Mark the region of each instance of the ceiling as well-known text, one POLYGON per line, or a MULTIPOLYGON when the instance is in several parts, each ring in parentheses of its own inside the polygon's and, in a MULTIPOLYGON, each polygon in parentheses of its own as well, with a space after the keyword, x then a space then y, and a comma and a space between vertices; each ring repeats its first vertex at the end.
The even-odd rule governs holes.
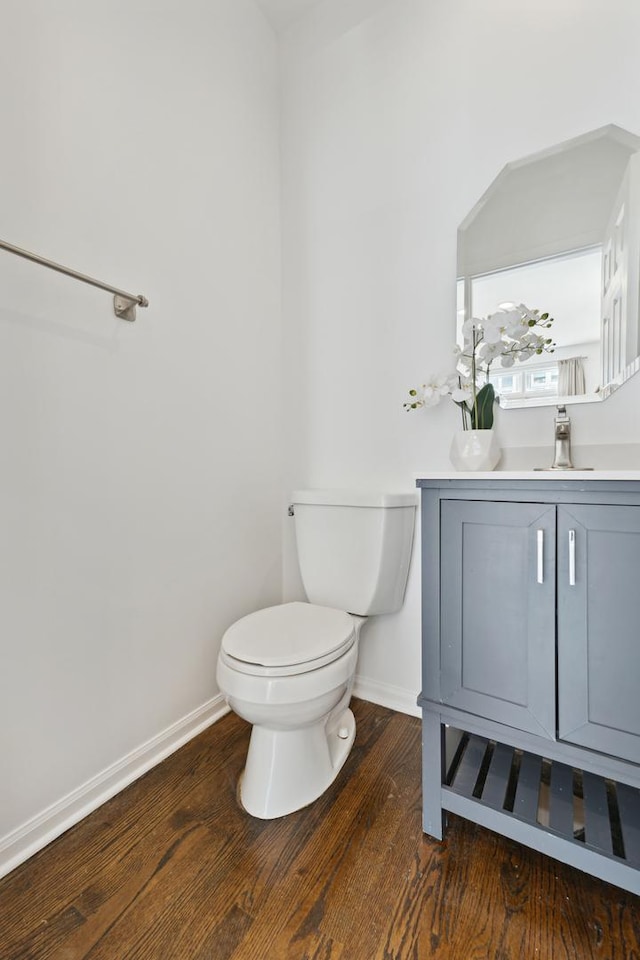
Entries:
POLYGON ((280 32, 284 30, 291 24, 302 17, 305 13, 323 0, 255 0, 259 5, 275 29, 280 32))

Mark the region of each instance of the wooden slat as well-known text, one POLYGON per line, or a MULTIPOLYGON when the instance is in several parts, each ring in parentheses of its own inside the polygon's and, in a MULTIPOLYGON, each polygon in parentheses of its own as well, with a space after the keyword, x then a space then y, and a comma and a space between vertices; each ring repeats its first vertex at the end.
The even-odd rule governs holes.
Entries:
POLYGON ((451 785, 452 790, 465 796, 471 797, 476 784, 481 765, 489 742, 484 738, 471 735, 451 785))
POLYGON ((538 802, 542 761, 540 757, 525 752, 522 756, 513 811, 516 815, 532 823, 537 821, 538 802))
POLYGON ((573 770, 565 764, 555 761, 551 765, 549 800, 549 827, 568 838, 572 838, 574 828, 573 805, 573 770))
POLYGON ((624 845, 625 859, 630 863, 640 866, 640 790, 621 783, 616 783, 616 794, 624 845))
POLYGON ((583 772, 583 786, 585 821, 585 841, 588 845, 609 855, 613 853, 610 821, 609 816, 605 782, 603 778, 588 772, 583 772))
POLYGON ((481 799, 485 803, 495 809, 503 810, 504 802, 513 760, 514 749, 498 742, 495 746, 487 775, 481 799))

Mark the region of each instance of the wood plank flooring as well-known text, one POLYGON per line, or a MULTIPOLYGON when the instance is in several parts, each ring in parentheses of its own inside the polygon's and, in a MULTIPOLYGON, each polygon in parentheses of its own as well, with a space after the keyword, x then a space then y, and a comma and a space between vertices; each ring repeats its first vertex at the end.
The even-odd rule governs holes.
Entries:
POLYGON ((236 789, 251 729, 231 713, 0 882, 0 959, 5 960, 292 960, 588 960, 638 960, 640 956, 640 899, 460 819, 452 818, 446 842, 440 844, 422 835, 420 812, 420 724, 417 720, 356 699, 353 705, 358 727, 356 744, 335 785, 316 804, 288 817, 269 823, 250 818, 237 806, 236 789))

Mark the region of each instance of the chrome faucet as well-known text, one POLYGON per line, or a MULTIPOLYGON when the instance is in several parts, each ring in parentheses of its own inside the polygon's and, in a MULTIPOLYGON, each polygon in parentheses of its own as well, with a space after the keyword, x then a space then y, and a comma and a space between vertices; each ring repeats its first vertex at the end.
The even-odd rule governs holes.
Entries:
POLYGON ((555 419, 555 451, 554 460, 551 469, 573 469, 571 457, 571 421, 566 411, 566 407, 563 405, 557 407, 557 415, 555 419))

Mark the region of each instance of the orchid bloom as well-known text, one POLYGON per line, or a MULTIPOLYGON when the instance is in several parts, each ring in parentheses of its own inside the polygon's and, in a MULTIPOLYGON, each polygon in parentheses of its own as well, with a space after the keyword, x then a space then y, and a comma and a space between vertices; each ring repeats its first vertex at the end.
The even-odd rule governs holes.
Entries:
POLYGON ((492 362, 499 360, 503 368, 510 368, 517 362, 523 362, 535 355, 553 351, 553 340, 538 331, 550 329, 553 321, 549 314, 530 309, 523 304, 505 303, 484 319, 467 318, 462 325, 463 346, 456 345, 454 351, 457 373, 451 376, 433 376, 419 389, 409 390, 409 401, 404 403, 405 410, 436 406, 444 396, 450 395, 462 411, 464 428, 468 430, 468 420, 474 429, 489 429, 493 421, 493 388, 489 379, 489 372, 492 362))

